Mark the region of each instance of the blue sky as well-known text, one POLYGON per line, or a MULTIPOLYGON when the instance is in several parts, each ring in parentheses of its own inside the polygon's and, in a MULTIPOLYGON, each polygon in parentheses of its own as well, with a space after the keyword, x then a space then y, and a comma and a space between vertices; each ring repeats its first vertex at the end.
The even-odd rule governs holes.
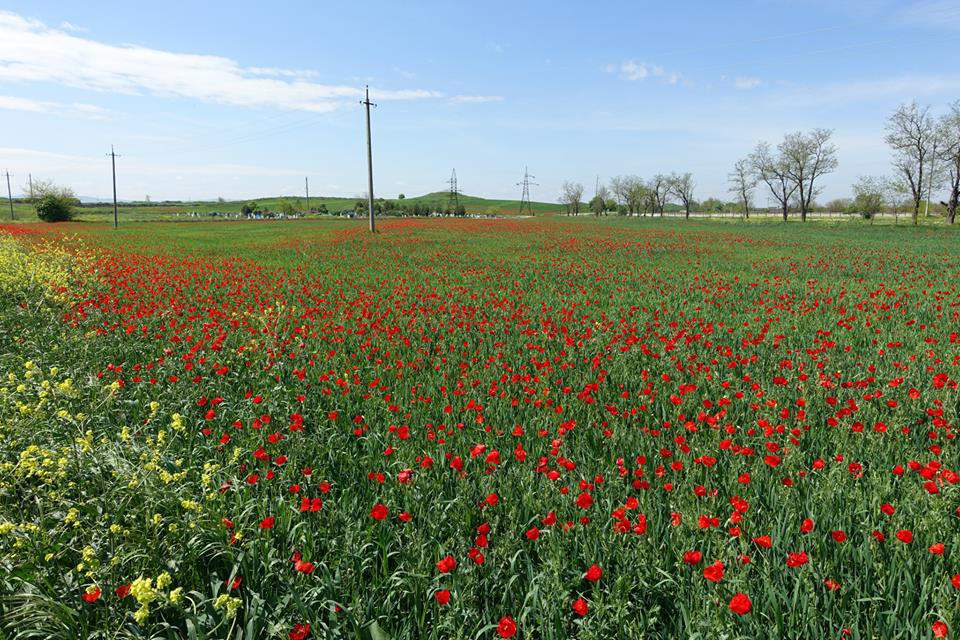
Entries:
POLYGON ((533 199, 556 200, 562 180, 581 181, 592 194, 595 177, 691 170, 699 199, 712 195, 726 198, 726 176, 732 164, 762 139, 777 143, 786 132, 817 127, 834 128, 841 168, 825 179, 822 200, 847 195, 856 176, 889 174, 889 154, 883 143, 884 118, 900 103, 915 99, 939 110, 960 97, 960 1, 759 0, 738 2, 263 2, 29 2, 0 3, 0 167, 12 171, 15 193, 29 173, 72 186, 79 195, 106 196, 110 193, 109 145, 118 151, 118 189, 121 199, 239 198, 302 193, 304 176, 309 176, 312 194, 355 196, 365 193, 365 142, 359 93, 368 82, 374 102, 375 192, 386 198, 442 190, 454 166, 464 193, 515 199, 525 164, 537 178, 533 199))

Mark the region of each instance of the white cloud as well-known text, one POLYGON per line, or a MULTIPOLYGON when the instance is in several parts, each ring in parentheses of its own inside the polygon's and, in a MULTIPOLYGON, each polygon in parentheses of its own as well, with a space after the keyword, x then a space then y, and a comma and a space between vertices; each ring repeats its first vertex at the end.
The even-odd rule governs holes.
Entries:
POLYGON ((0 96, 0 109, 22 111, 36 113, 44 113, 49 112, 51 103, 13 96, 0 96))
POLYGON ((83 103, 65 104, 54 102, 36 100, 15 96, 6 96, 0 95, 0 109, 37 113, 77 116, 100 120, 107 119, 115 112, 95 105, 83 103))
POLYGON ((677 84, 681 78, 680 74, 665 70, 662 66, 631 60, 627 60, 618 65, 609 65, 604 69, 609 73, 619 71, 621 78, 632 81, 644 80, 650 77, 659 78, 672 85, 677 84))
MULTIPOLYGON (((0 12, 0 82, 50 82, 82 89, 137 95, 146 93, 159 96, 189 98, 207 102, 250 107, 270 107, 326 113, 361 98, 362 89, 350 86, 322 84, 306 80, 310 72, 262 67, 242 67, 236 61, 225 57, 172 52, 133 45, 111 45, 80 37, 10 12, 0 12)), ((444 97, 440 92, 419 89, 389 90, 376 89, 371 93, 376 100, 409 100, 444 97)))
POLYGON ((751 77, 737 77, 734 81, 735 88, 743 90, 747 90, 755 88, 761 84, 761 80, 759 78, 751 77))
POLYGON ((464 95, 463 95, 451 96, 448 101, 453 104, 480 103, 500 102, 504 100, 503 96, 464 95))
POLYGON ((74 24, 68 21, 64 21, 59 24, 59 29, 66 31, 73 32, 85 32, 88 30, 86 28, 74 24))

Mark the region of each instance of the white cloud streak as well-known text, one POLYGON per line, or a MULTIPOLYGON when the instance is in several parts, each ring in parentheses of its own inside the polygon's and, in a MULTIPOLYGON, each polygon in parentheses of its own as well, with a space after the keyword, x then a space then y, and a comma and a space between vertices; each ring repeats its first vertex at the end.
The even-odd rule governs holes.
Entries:
POLYGON ((609 73, 618 72, 621 78, 631 81, 641 81, 651 77, 661 79, 669 84, 674 85, 680 81, 681 77, 679 73, 668 71, 661 66, 632 60, 627 60, 618 65, 608 65, 605 70, 609 73))
MULTIPOLYGON (((114 45, 97 42, 10 12, 0 12, 0 82, 48 82, 80 89, 135 95, 149 94, 158 96, 187 98, 205 102, 247 107, 268 107, 315 112, 328 112, 361 98, 362 90, 357 87, 309 82, 313 72, 263 67, 242 67, 235 61, 226 57, 173 52, 133 45, 114 45)), ((444 97, 441 92, 419 89, 389 90, 374 89, 371 93, 376 100, 411 100, 444 97)))
POLYGON ((451 96, 448 100, 451 104, 472 104, 483 103, 500 102, 504 100, 503 96, 466 95, 465 95, 451 96))
POLYGON ((51 114, 66 116, 79 116, 91 119, 102 120, 108 119, 114 112, 98 106, 84 103, 65 104, 61 103, 37 100, 15 96, 0 95, 0 109, 34 113, 51 114))
POLYGON ((750 77, 737 77, 734 81, 734 87, 741 90, 748 90, 760 86, 761 82, 760 78, 750 77))

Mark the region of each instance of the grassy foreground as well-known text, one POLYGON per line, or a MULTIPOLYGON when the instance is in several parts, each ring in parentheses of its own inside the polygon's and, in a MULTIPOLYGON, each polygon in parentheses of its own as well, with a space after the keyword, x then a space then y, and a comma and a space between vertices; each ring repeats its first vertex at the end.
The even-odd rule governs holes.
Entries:
POLYGON ((353 221, 99 225, 9 225, 0 229, 0 637, 323 638, 929 638, 955 634, 960 591, 960 458, 955 440, 960 410, 960 236, 954 229, 537 218, 532 220, 384 220, 376 237, 353 221))

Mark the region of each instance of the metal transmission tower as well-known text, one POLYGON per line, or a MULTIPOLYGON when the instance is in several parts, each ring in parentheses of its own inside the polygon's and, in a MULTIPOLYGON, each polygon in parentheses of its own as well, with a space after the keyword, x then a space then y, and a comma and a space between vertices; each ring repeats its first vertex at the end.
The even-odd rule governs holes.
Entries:
POLYGON ((528 214, 532 216, 535 215, 532 211, 529 192, 529 186, 539 186, 538 183, 532 182, 535 176, 530 175, 526 166, 525 167, 523 182, 516 183, 517 187, 522 185, 522 194, 519 212, 519 215, 523 215, 524 207, 526 207, 528 214))
POLYGON ((116 157, 121 157, 114 153, 113 145, 111 145, 111 152, 107 155, 111 157, 113 183, 113 202, 114 224, 114 228, 118 228, 118 209, 117 204, 116 181, 116 176, 115 161, 116 157))
POLYGON ((365 105, 366 111, 366 124, 367 140, 368 162, 368 199, 369 229, 371 233, 375 232, 374 205, 373 179, 372 156, 371 128, 370 121, 370 106, 378 106, 370 102, 369 97, 369 87, 366 85, 365 94, 365 100, 361 101, 361 104, 365 105))
POLYGON ((459 209, 459 197, 460 193, 458 189, 458 185, 456 172, 454 167, 451 177, 447 182, 450 186, 448 196, 448 202, 447 206, 449 211, 454 215, 458 215, 459 209))

